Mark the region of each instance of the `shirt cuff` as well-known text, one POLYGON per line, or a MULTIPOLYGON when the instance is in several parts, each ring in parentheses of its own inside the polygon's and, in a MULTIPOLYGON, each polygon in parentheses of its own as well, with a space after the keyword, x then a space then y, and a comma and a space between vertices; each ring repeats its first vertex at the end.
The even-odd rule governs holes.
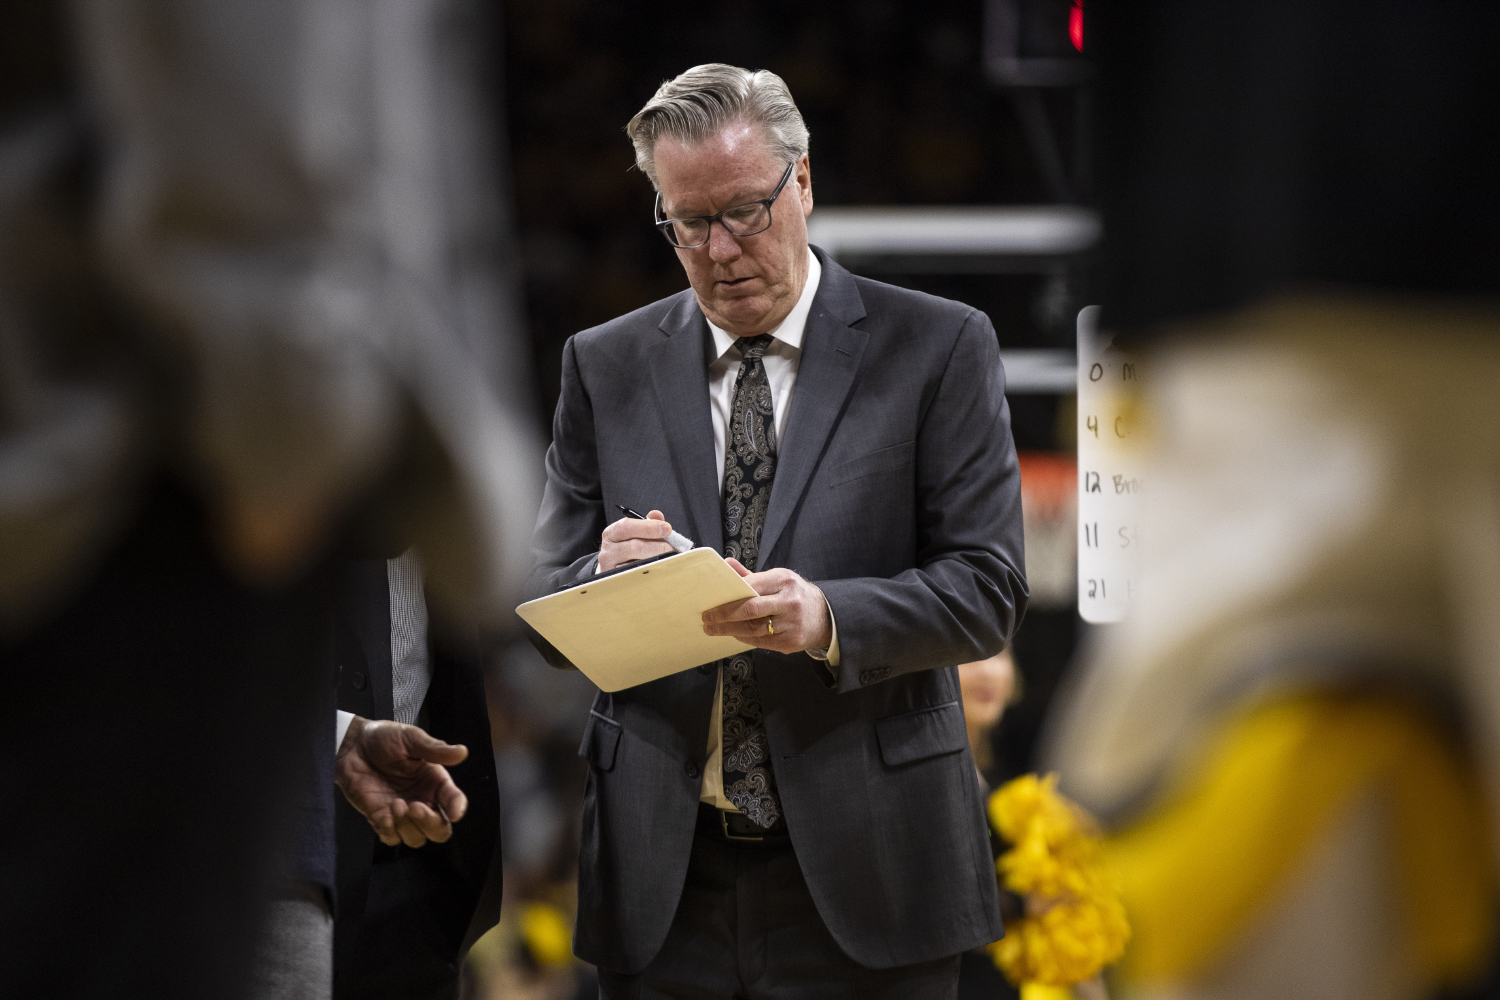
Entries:
POLYGON ((338 710, 336 713, 336 727, 335 754, 340 749, 347 733, 349 727, 355 717, 353 713, 338 710))
POLYGON ((825 605, 828 609, 832 631, 831 643, 827 649, 807 649, 808 654, 816 659, 824 661, 832 668, 839 666, 841 657, 840 656, 836 618, 831 607, 825 596, 825 605))

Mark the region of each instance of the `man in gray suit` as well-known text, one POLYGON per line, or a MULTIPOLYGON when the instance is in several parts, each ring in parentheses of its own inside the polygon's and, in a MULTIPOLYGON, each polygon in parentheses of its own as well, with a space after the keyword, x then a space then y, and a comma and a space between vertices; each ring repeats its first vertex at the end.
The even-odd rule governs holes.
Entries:
MULTIPOLYGON (((1025 609, 1019 483, 995 335, 985 315, 964 305, 854 277, 806 241, 812 203, 807 131, 784 83, 773 74, 714 64, 697 67, 666 83, 628 126, 639 164, 658 191, 657 224, 681 259, 692 288, 576 336, 567 343, 530 591, 541 596, 670 548, 661 540, 674 528, 727 556, 760 596, 706 612, 704 631, 742 639, 746 653, 596 699, 580 752, 590 764, 582 828, 576 953, 599 967, 603 997, 953 997, 960 953, 1002 936, 995 878, 953 665, 993 655, 1007 643, 1025 609), (646 519, 614 519, 617 505, 655 508, 646 519)), ((554 666, 568 662, 539 640, 554 666)))

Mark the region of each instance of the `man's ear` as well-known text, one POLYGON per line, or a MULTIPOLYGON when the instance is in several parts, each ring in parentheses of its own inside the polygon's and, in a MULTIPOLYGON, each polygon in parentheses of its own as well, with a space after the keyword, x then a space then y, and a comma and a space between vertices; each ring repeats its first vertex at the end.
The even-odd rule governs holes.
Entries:
POLYGON ((810 215, 814 205, 811 183, 810 157, 805 153, 800 159, 795 171, 805 218, 810 215))

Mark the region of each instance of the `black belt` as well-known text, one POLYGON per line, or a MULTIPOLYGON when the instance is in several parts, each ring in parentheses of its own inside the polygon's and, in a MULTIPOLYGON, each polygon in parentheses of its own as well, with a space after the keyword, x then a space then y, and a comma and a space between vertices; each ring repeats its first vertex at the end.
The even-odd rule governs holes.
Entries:
POLYGON ((771 828, 762 828, 741 813, 721 810, 707 803, 699 802, 696 831, 699 835, 733 843, 761 844, 767 846, 789 845, 790 840, 784 818, 779 818, 771 828))

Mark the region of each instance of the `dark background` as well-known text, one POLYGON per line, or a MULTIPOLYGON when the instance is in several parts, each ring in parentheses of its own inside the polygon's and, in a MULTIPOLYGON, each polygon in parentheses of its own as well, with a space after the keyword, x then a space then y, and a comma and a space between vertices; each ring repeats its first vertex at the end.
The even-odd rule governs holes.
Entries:
MULTIPOLYGON (((569 335, 686 288, 686 280, 667 243, 651 228, 653 195, 648 179, 633 168, 633 151, 622 129, 663 81, 698 63, 718 61, 775 72, 786 80, 810 130, 815 200, 818 205, 1035 204, 1049 200, 1008 97, 984 80, 981 61, 982 3, 978 0, 934 0, 918 4, 873 0, 832 3, 612 3, 599 0, 557 0, 543 4, 511 2, 504 7, 504 89, 525 300, 543 418, 548 424, 557 397, 561 346, 569 335)), ((1003 347, 1071 343, 1071 312, 1044 301, 1048 288, 1042 275, 957 276, 880 274, 884 279, 968 302, 990 314, 1003 347)), ((1041 92, 1069 156, 1073 105, 1069 94, 1041 92)), ((1022 447, 1052 447, 1052 419, 1046 414, 1022 447)))

